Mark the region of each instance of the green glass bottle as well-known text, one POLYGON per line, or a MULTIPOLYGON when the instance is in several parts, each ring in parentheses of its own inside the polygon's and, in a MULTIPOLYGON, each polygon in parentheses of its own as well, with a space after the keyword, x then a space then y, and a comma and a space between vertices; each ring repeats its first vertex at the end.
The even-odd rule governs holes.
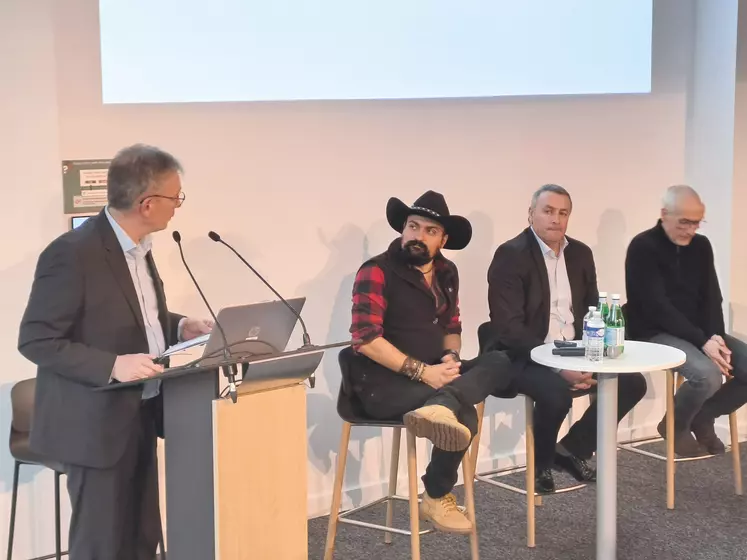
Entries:
POLYGON ((599 292, 599 298, 598 302, 597 309, 601 313, 602 320, 606 322, 609 312, 607 297, 607 292, 599 292))
POLYGON ((625 326, 625 322, 620 304, 620 294, 612 294, 612 304, 609 310, 609 313, 605 322, 605 356, 612 359, 619 357, 624 352, 625 326))

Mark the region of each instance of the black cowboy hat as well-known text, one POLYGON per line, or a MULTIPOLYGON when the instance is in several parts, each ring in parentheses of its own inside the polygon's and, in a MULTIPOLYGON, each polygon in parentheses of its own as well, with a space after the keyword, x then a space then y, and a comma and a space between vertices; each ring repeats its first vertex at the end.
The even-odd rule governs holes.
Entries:
POLYGON ((448 237, 444 249, 459 250, 467 246, 472 236, 472 228, 470 222, 464 217, 450 214, 447 204, 442 194, 429 190, 418 198, 411 207, 395 197, 390 198, 387 204, 386 214, 389 225, 398 232, 402 233, 408 216, 419 215, 430 219, 442 225, 448 237))

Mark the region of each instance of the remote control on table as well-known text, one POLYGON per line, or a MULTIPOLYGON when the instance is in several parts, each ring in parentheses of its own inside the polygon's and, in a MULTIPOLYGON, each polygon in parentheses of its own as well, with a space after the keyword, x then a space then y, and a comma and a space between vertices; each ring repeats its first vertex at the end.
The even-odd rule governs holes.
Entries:
POLYGON ((556 348, 573 348, 577 347, 577 343, 573 341, 558 340, 554 340, 554 344, 556 348))

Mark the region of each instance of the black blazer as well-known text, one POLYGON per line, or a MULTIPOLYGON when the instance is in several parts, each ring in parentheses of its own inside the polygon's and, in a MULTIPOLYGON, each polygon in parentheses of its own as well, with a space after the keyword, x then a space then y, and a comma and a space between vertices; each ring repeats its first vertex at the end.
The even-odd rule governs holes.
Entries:
MULTIPOLYGON (((103 211, 78 228, 62 235, 52 242, 39 257, 29 299, 20 327, 18 346, 20 353, 38 366, 34 415, 31 432, 31 448, 45 457, 64 463, 97 468, 109 468, 123 455, 128 438, 137 426, 137 413, 141 404, 142 386, 112 392, 93 392, 93 388, 108 385, 116 355, 149 352, 142 315, 134 286, 122 249, 103 211)), ((161 280, 150 252, 146 258, 155 284, 161 325, 167 345, 175 343, 180 316, 168 312, 161 280)))
MULTIPOLYGON (((550 291, 546 265, 539 245, 531 229, 527 228, 521 234, 498 247, 488 272, 489 289, 488 294, 491 324, 488 349, 507 351, 512 359, 526 360, 533 348, 544 343, 549 329, 550 309, 550 291)), ((582 337, 582 322, 589 306, 598 304, 598 292, 595 266, 591 249, 581 242, 568 237, 569 244, 564 251, 570 286, 576 340, 582 337)))

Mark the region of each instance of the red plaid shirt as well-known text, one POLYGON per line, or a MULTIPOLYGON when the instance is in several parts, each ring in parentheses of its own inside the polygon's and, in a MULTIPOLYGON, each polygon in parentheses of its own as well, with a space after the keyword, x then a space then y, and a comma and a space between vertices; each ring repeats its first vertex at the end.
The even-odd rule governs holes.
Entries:
MULTIPOLYGON (((355 279, 353 289, 352 323, 350 330, 353 339, 360 339, 364 344, 385 335, 383 325, 387 302, 384 296, 385 275, 382 269, 375 263, 368 263, 360 268, 355 279)), ((461 334, 462 330, 458 297, 454 311, 448 321, 444 334, 461 334)), ((448 311, 448 303, 436 281, 436 274, 434 274, 433 291, 438 309, 439 318, 448 311)), ((447 265, 442 261, 435 260, 436 272, 447 265)), ((425 280, 423 278, 423 284, 429 289, 425 280)), ((353 345, 356 350, 361 345, 353 345)))

